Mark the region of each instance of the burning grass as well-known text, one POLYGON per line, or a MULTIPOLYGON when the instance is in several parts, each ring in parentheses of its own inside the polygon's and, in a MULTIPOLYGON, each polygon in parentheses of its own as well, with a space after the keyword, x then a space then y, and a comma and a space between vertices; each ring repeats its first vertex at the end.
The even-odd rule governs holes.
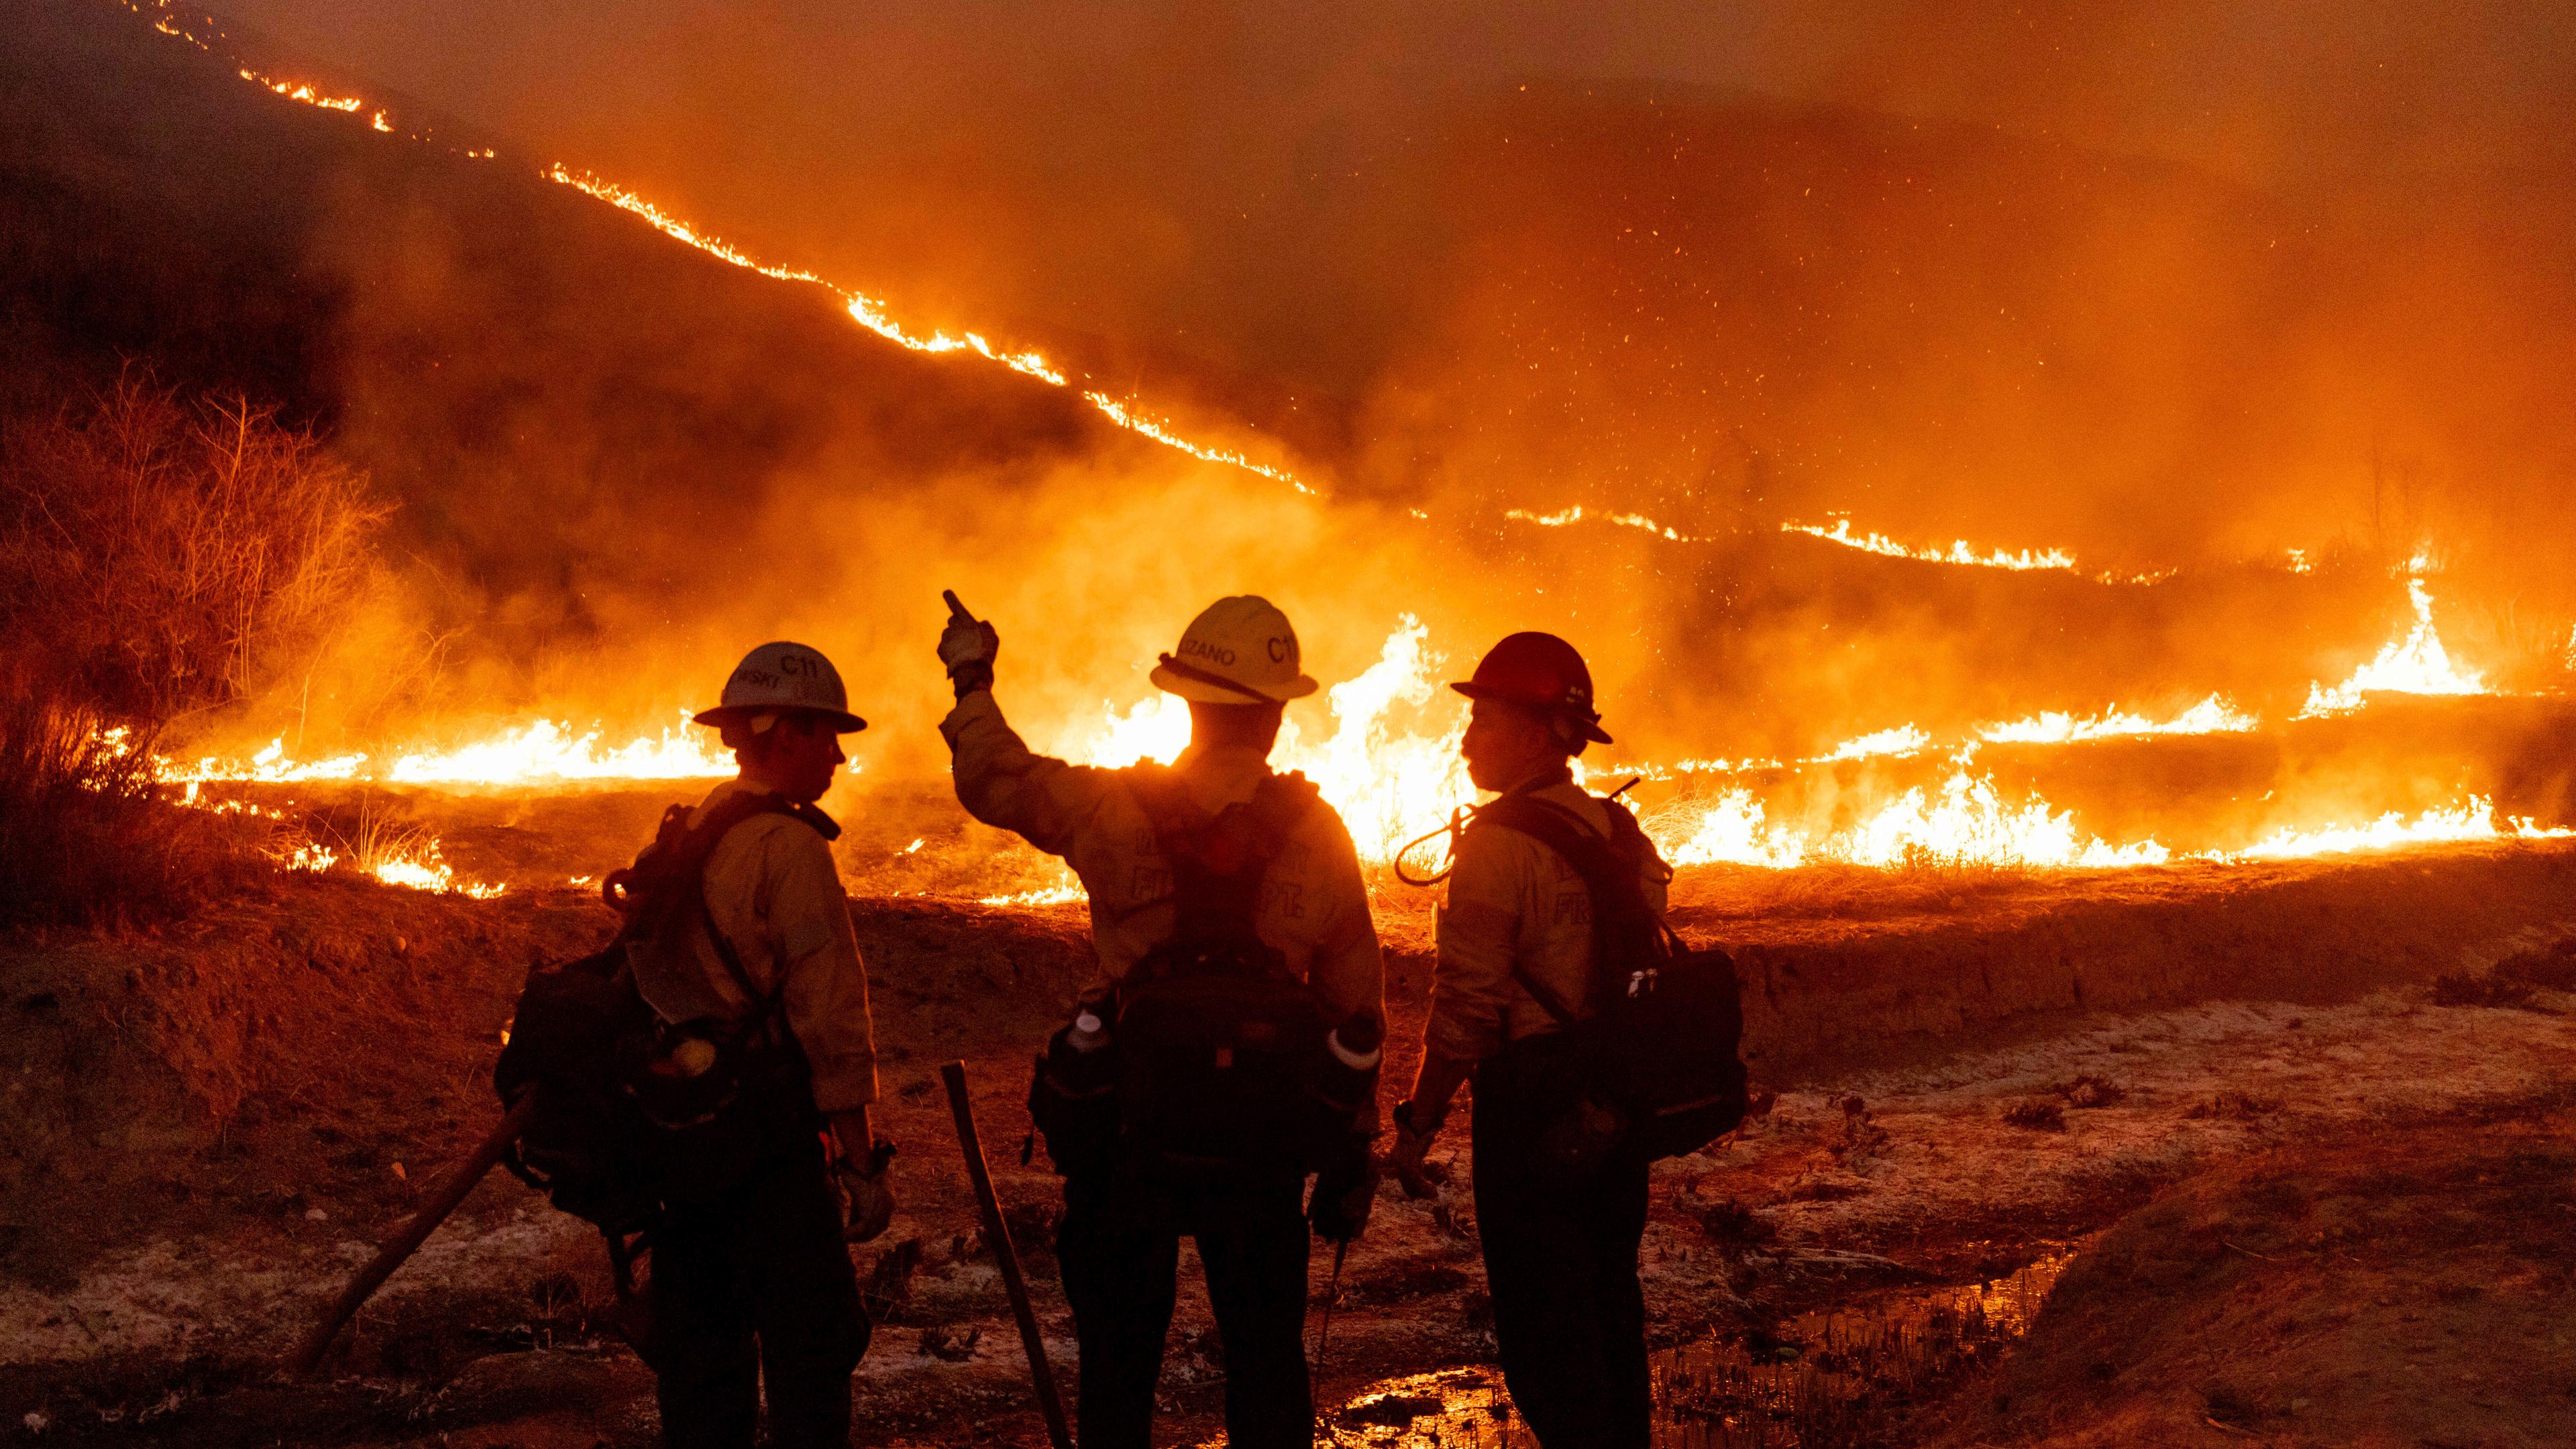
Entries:
POLYGON ((279 426, 273 414, 237 396, 187 400, 132 373, 100 392, 6 422, 0 453, 0 673, 11 699, 0 719, 0 915, 30 921, 174 913, 241 869, 243 832, 175 815, 155 792, 150 747, 164 727, 242 699, 280 662, 316 647, 369 568, 368 541, 384 515, 356 477, 329 460, 312 436, 279 426))

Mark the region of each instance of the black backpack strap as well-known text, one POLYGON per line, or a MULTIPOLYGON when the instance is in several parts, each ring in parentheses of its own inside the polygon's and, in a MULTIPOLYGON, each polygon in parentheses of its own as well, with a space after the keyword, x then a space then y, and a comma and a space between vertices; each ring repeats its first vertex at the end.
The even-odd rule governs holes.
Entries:
POLYGON ((769 991, 760 991, 732 943, 716 925, 705 897, 705 872, 715 850, 733 828, 760 815, 783 813, 807 825, 829 842, 841 832, 829 816, 810 804, 790 803, 771 793, 745 790, 694 811, 675 805, 667 813, 657 839, 657 863, 650 883, 664 899, 646 901, 629 928, 648 911, 668 911, 690 906, 725 972, 752 1007, 730 1038, 740 1044, 761 1032, 782 1007, 787 977, 783 968, 769 991))
POLYGON ((1127 772, 1130 791, 1153 829, 1158 847, 1173 871, 1176 916, 1173 940, 1257 940, 1256 919, 1260 888, 1287 838, 1320 801, 1320 792, 1303 774, 1266 775, 1249 801, 1232 805, 1213 816, 1199 806, 1178 774, 1165 766, 1138 766, 1127 772))
MULTIPOLYGON (((1588 1002, 1608 997, 1622 922, 1648 921, 1658 948, 1670 951, 1670 933, 1647 905, 1639 881, 1642 857, 1653 850, 1633 816, 1616 801, 1603 801, 1611 820, 1609 836, 1598 834, 1568 808, 1527 795, 1508 793, 1478 810, 1474 820, 1527 835, 1564 859, 1584 882, 1592 901, 1593 968, 1588 1002)), ((1578 1015, 1515 962, 1512 978, 1562 1026, 1575 1025, 1578 1015)))

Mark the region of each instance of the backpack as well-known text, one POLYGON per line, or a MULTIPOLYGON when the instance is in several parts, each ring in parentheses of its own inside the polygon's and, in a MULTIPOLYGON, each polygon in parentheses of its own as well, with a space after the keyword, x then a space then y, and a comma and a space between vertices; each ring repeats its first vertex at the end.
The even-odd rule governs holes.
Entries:
POLYGON ((1114 1034, 1120 1147, 1124 1159, 1169 1175, 1266 1171, 1303 1175, 1348 1133, 1349 1112, 1335 1116, 1317 1087, 1325 1075, 1327 1022, 1309 987, 1287 968, 1284 954, 1257 936, 1256 914, 1264 879, 1281 845, 1321 798, 1303 775, 1267 776, 1251 799, 1209 817, 1169 769, 1131 771, 1132 789, 1172 870, 1176 915, 1172 935, 1141 957, 1118 988, 1114 1034))
POLYGON ((1542 1153, 1562 1167, 1581 1169, 1615 1154, 1646 1161, 1693 1152, 1739 1124, 1747 1107, 1740 992, 1731 960, 1722 950, 1690 948, 1650 909, 1637 882, 1653 849, 1627 808, 1606 800, 1611 828, 1607 838, 1590 831, 1570 810, 1524 795, 1507 795, 1479 809, 1476 820, 1530 836, 1564 859, 1584 881, 1592 902, 1593 968, 1584 1014, 1516 966, 1513 977, 1557 1022, 1560 1029, 1513 1042, 1478 1074, 1479 1091, 1489 1086, 1547 1122, 1540 1135, 1542 1153))
POLYGON ((804 1058, 782 1020, 783 980, 769 993, 758 992, 729 941, 712 925, 704 898, 704 869, 717 844, 736 824, 765 813, 791 813, 831 837, 838 828, 817 810, 746 791, 708 808, 694 830, 689 807, 674 804, 664 815, 654 847, 631 869, 611 874, 602 893, 626 920, 605 948, 571 961, 536 965, 524 984, 492 1083, 506 1106, 534 1091, 539 1106, 501 1161, 558 1208, 599 1226, 615 1243, 651 1228, 665 1202, 701 1200, 722 1191, 763 1157, 811 1126, 812 1111, 804 1058), (657 1014, 637 986, 636 960, 645 953, 692 948, 701 931, 753 1009, 730 1026, 707 1018, 670 1023, 657 1014))

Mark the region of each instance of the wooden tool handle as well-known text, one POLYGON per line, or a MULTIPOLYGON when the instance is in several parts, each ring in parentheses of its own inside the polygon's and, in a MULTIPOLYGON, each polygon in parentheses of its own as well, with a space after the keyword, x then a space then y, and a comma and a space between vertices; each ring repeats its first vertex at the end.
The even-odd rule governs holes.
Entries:
POLYGON ((1001 1211, 975 1124, 962 1060, 941 1067, 965 1163, 982 1212, 987 1242, 993 1248, 1017 1324, 1054 1449, 1074 1449, 1071 1433, 1025 1282, 1001 1211))
POLYGON ((290 1380, 302 1380, 318 1363, 337 1332, 400 1265, 414 1254, 499 1160, 524 1129, 536 1109, 536 1093, 526 1092, 467 1158, 459 1163, 431 1196, 361 1270, 353 1276, 323 1318, 285 1361, 284 1372, 290 1380))

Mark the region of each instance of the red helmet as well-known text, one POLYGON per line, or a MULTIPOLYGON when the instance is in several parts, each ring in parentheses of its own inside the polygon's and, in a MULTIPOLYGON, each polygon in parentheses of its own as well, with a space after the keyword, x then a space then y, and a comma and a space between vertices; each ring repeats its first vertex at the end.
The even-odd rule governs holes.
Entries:
POLYGON ((1541 632, 1521 632, 1505 637, 1482 658, 1469 681, 1451 684, 1451 688, 1471 699, 1494 699, 1539 708, 1575 723, 1585 739, 1605 744, 1612 740, 1599 726, 1599 716, 1592 703, 1592 680, 1584 661, 1572 645, 1558 636, 1541 632))

